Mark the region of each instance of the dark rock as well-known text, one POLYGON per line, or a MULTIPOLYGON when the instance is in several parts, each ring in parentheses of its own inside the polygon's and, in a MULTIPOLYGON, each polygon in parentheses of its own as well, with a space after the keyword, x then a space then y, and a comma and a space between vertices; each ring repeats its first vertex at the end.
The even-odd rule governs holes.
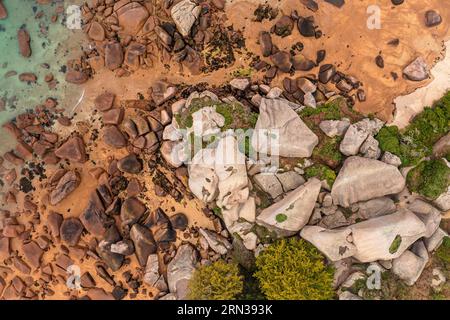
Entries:
POLYGON ((42 256, 44 252, 37 244, 36 242, 32 241, 28 243, 27 243, 22 246, 22 250, 26 259, 29 263, 32 268, 37 269, 40 265, 42 256))
POLYGON ((96 237, 102 237, 106 231, 106 227, 113 222, 106 216, 104 207, 102 202, 97 192, 95 191, 91 193, 87 206, 80 217, 80 219, 87 231, 96 237))
POLYGON ((324 0, 327 2, 339 8, 340 8, 345 4, 345 0, 324 0))
POLYGON ((50 230, 51 235, 54 237, 59 237, 60 233, 60 229, 63 219, 62 215, 55 212, 50 212, 47 219, 48 226, 50 230))
POLYGON ((171 216, 170 219, 173 229, 184 230, 187 228, 188 224, 188 219, 186 215, 182 213, 176 213, 176 214, 171 216))
POLYGON ((279 51, 270 57, 275 66, 281 71, 287 73, 289 73, 292 66, 291 59, 291 57, 289 53, 284 51, 279 51))
POLYGON ((117 43, 110 43, 105 46, 105 65, 108 69, 113 70, 119 68, 122 64, 124 60, 124 56, 121 44, 116 42, 117 43))
POLYGON ((384 68, 384 60, 382 56, 380 55, 378 55, 375 59, 376 65, 380 68, 384 68))
POLYGON ((145 205, 135 197, 133 197, 126 199, 123 203, 121 208, 120 217, 123 225, 124 224, 133 224, 139 221, 139 219, 143 216, 147 209, 145 205))
POLYGON ((170 242, 176 240, 176 234, 173 229, 169 219, 165 213, 160 207, 150 214, 145 224, 146 227, 149 227, 152 232, 154 240, 158 243, 165 242, 170 242))
POLYGON ((286 15, 283 15, 276 23, 274 26, 274 31, 276 35, 283 37, 285 37, 291 34, 294 26, 294 23, 290 17, 286 15))
POLYGON ((433 27, 438 25, 441 24, 442 20, 442 18, 437 12, 433 10, 430 10, 426 12, 425 16, 426 20, 425 23, 427 27, 433 27))
POLYGON ((319 50, 318 52, 317 50, 316 64, 318 65, 325 59, 326 55, 326 51, 324 50, 319 50))
POLYGON ((82 71, 73 70, 69 70, 66 74, 65 78, 66 82, 79 85, 80 84, 82 84, 88 81, 89 77, 87 73, 82 71))
POLYGON ((328 83, 331 79, 336 73, 336 70, 334 66, 330 64, 324 64, 326 65, 322 65, 319 70, 319 81, 324 84, 328 83))
MULTIPOLYGON (((97 248, 97 252, 106 264, 114 271, 119 270, 122 265, 124 260, 124 256, 117 253, 111 252, 111 245, 121 240, 121 236, 116 226, 112 224, 106 231, 104 235, 104 239, 100 242, 97 248)), ((107 278, 110 278, 108 274, 107 278)))
POLYGON ((60 230, 61 239, 69 245, 74 246, 78 243, 81 236, 83 230, 83 226, 79 219, 75 218, 68 218, 63 221, 61 225, 60 230))
POLYGON ((55 151, 55 155, 62 159, 66 159, 71 161, 84 163, 87 159, 86 155, 85 146, 83 141, 79 136, 75 136, 70 138, 57 149, 55 151))
POLYGON ((142 163, 140 159, 136 156, 137 155, 133 153, 126 156, 118 161, 117 166, 120 171, 132 174, 137 174, 141 172, 142 168, 142 163))
POLYGON ((108 125, 110 126, 106 126, 103 130, 103 141, 108 145, 114 148, 122 148, 126 146, 127 145, 127 141, 126 139, 118 127, 113 125, 108 125))
POLYGON ((273 47, 270 33, 269 33, 265 31, 261 31, 259 34, 259 43, 261 48, 262 54, 265 57, 267 57, 271 55, 273 47))
POLYGON ((301 0, 301 3, 307 7, 310 10, 314 12, 316 12, 318 9, 319 8, 317 2, 313 0, 301 0))
POLYGON ((142 226, 138 224, 134 224, 130 231, 130 237, 134 244, 136 256, 141 267, 146 266, 148 255, 156 253, 157 247, 152 235, 149 229, 142 226))
POLYGON ((292 57, 292 64, 295 70, 300 71, 308 71, 312 69, 316 66, 315 62, 306 58, 305 56, 301 54, 298 54, 292 57))
POLYGON ((306 18, 299 18, 298 22, 297 23, 298 28, 301 34, 302 35, 306 37, 314 37, 316 32, 315 30, 316 28, 313 17, 308 17, 306 18))
POLYGON ((118 125, 123 121, 124 113, 124 109, 122 108, 117 108, 109 110, 105 112, 104 113, 102 119, 103 123, 107 125, 118 125))

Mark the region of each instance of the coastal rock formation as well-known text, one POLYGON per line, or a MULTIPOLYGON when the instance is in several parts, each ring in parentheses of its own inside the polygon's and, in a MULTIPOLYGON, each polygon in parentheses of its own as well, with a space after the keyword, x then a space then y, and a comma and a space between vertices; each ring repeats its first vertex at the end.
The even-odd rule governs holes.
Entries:
POLYGON ((361 157, 352 156, 346 159, 333 185, 331 193, 333 198, 333 202, 342 206, 347 207, 354 203, 368 200, 386 195, 398 193, 405 187, 405 180, 396 167, 384 163, 380 161, 361 157))
POLYGON ((314 148, 318 143, 318 138, 303 122, 295 112, 291 109, 287 103, 282 100, 276 99, 263 99, 260 106, 260 114, 257 121, 251 143, 253 148, 257 151, 261 153, 283 156, 284 157, 310 157, 314 148))

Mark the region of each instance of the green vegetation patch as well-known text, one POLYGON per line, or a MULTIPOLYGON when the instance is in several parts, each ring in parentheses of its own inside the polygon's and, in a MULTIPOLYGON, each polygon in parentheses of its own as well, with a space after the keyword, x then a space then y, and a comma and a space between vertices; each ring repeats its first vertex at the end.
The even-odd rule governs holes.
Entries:
POLYGON ((443 242, 436 252, 436 256, 444 265, 447 270, 450 270, 450 237, 446 236, 448 237, 444 237, 443 242))
POLYGON ((435 160, 424 161, 409 171, 406 180, 409 190, 417 193, 431 199, 435 199, 440 195, 445 192, 450 184, 450 169, 442 159, 433 159, 435 160))
POLYGON ((279 213, 281 214, 277 214, 276 217, 276 221, 279 223, 281 223, 287 220, 287 215, 283 213, 279 213))
POLYGON ((291 238, 277 241, 260 253, 256 259, 257 271, 253 274, 259 282, 261 290, 268 299, 273 300, 325 300, 334 298, 334 291, 332 286, 334 269, 324 264, 325 258, 315 247, 301 239, 291 238))
POLYGON ((389 249, 390 254, 395 254, 398 250, 402 242, 402 237, 399 235, 397 235, 390 246, 389 249))
POLYGON ((191 105, 180 113, 175 115, 175 118, 180 128, 185 129, 192 127, 193 123, 192 113, 193 114, 205 107, 215 107, 217 113, 221 114, 224 118, 224 125, 221 129, 224 131, 230 129, 244 129, 254 128, 259 115, 253 112, 238 102, 230 103, 226 103, 219 101, 214 101, 207 97, 201 98, 193 99, 191 105))
POLYGON ((336 178, 336 173, 331 169, 327 166, 322 164, 315 164, 305 169, 305 175, 308 179, 312 177, 316 177, 320 180, 326 180, 329 186, 332 187, 333 184, 336 178))
POLYGON ((415 165, 424 157, 431 155, 433 146, 438 140, 450 130, 450 91, 435 104, 433 108, 426 107, 423 112, 416 116, 408 126, 404 129, 400 130, 395 126, 383 127, 376 137, 380 144, 381 150, 390 152, 400 157, 402 161, 403 166, 415 165))
POLYGON ((234 263, 227 263, 224 261, 220 260, 208 265, 202 266, 195 271, 188 285, 189 291, 188 298, 194 300, 235 300, 238 295, 242 293, 244 286, 243 281, 243 277, 240 273, 238 265, 234 263))
POLYGON ((324 136, 321 140, 319 144, 313 151, 313 160, 323 163, 332 168, 336 168, 343 160, 343 155, 339 150, 339 146, 342 139, 341 137, 337 137, 331 138, 324 136))

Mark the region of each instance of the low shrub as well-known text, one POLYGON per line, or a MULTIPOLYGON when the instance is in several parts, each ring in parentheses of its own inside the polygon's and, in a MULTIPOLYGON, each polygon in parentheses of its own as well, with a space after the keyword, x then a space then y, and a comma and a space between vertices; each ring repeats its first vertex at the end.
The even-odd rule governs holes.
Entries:
POLYGON ((235 300, 242 292, 244 287, 243 282, 243 278, 240 274, 239 268, 236 263, 227 263, 223 260, 219 260, 209 265, 202 266, 195 271, 193 276, 189 282, 189 291, 188 298, 194 300, 235 300))
POLYGON ((315 164, 305 169, 305 175, 308 179, 312 177, 316 177, 320 180, 326 180, 329 186, 332 187, 333 184, 336 178, 336 174, 333 170, 326 166, 321 164, 315 164))
POLYGON ((254 275, 259 282, 261 290, 268 299, 273 300, 321 300, 332 299, 335 295, 332 287, 333 277, 333 269, 325 265, 325 258, 316 248, 307 242, 301 239, 291 238, 276 241, 259 254, 256 260, 256 264, 257 270, 254 275))

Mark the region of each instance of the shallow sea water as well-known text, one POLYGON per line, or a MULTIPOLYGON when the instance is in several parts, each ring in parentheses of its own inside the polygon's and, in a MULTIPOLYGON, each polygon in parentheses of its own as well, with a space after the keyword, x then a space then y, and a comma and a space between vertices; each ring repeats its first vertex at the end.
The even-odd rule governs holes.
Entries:
MULTIPOLYGON (((46 97, 55 97, 60 103, 59 107, 71 110, 83 94, 79 87, 64 83, 64 66, 69 58, 74 57, 80 49, 77 39, 82 35, 82 31, 67 28, 63 15, 59 15, 57 22, 52 23, 51 18, 55 13, 58 6, 64 5, 65 10, 79 0, 54 1, 50 4, 38 5, 35 0, 3 0, 8 12, 8 18, 0 21, 0 98, 6 102, 6 110, 0 112, 0 125, 28 109, 32 109, 37 105, 45 101, 46 97), (31 37, 32 54, 30 58, 25 58, 20 55, 16 36, 18 31, 22 27, 26 27, 31 37), (19 81, 18 75, 23 72, 34 72, 38 77, 37 84, 29 84, 19 81), (50 90, 44 78, 47 73, 52 73, 58 82, 56 89, 50 90), (7 78, 3 75, 10 71, 16 71, 17 75, 7 78), (42 17, 37 20, 36 15, 42 11, 42 17), (41 64, 48 64, 50 69, 43 68, 41 64)), ((0 134, 0 151, 4 152, 13 139, 1 129, 0 134)))

